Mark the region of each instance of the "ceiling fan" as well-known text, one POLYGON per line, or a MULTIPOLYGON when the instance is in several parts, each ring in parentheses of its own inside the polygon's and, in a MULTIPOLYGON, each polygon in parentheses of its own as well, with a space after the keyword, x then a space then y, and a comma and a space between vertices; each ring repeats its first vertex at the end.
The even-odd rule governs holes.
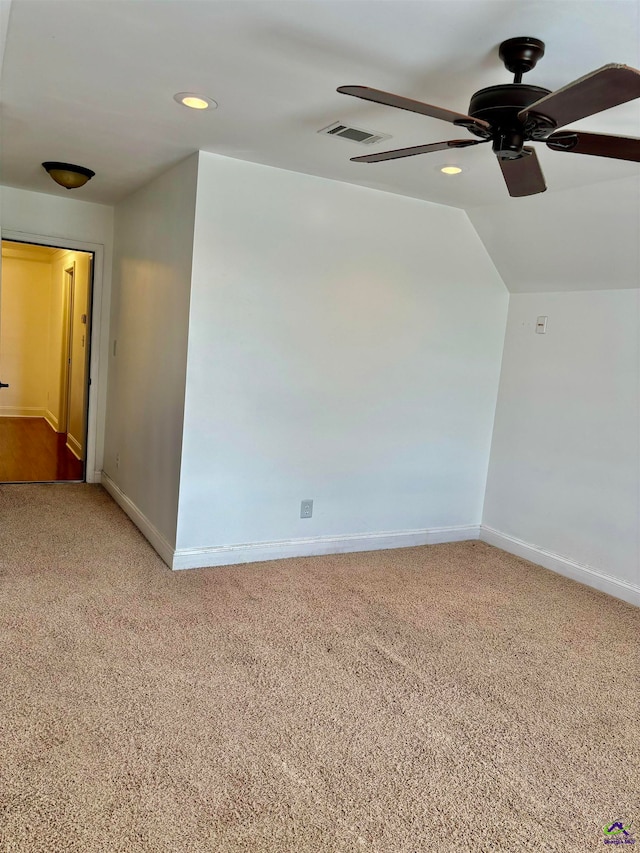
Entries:
POLYGON ((553 92, 543 88, 522 83, 522 75, 532 69, 544 54, 545 43, 533 37, 515 37, 502 42, 498 53, 508 71, 514 74, 514 82, 484 88, 473 94, 467 115, 364 86, 339 86, 337 92, 446 121, 465 128, 480 139, 450 140, 351 158, 353 162, 373 163, 452 148, 463 148, 491 141, 510 195, 515 197, 532 195, 546 191, 545 180, 534 149, 523 143, 530 141, 543 141, 551 150, 577 153, 640 162, 640 139, 579 131, 557 129, 581 119, 640 97, 640 70, 620 64, 609 64, 553 92))

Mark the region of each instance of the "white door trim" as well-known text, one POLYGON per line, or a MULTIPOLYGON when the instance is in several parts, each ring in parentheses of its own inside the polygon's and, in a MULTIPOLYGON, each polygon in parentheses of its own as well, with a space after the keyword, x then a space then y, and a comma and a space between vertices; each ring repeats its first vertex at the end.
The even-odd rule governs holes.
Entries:
POLYGON ((104 279, 104 245, 74 239, 29 233, 2 228, 2 240, 6 240, 31 243, 74 251, 92 252, 94 256, 90 339, 91 343, 89 372, 90 384, 88 390, 87 441, 85 465, 86 482, 99 482, 99 475, 96 471, 96 462, 99 427, 98 414, 98 404, 102 384, 106 382, 106 366, 100 365, 101 333, 101 321, 104 279))

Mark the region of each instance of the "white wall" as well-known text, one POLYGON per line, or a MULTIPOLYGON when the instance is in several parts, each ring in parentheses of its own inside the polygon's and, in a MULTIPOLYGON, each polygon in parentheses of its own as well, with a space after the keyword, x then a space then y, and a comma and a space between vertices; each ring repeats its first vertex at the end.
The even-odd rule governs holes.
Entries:
POLYGON ((104 469, 106 486, 139 521, 143 518, 160 549, 175 546, 185 381, 192 251, 198 159, 194 154, 117 205, 115 239, 108 402, 104 469))
POLYGON ((621 290, 567 293, 511 294, 509 313, 483 523, 515 541, 498 537, 489 541, 640 605, 640 290, 621 290), (535 321, 538 315, 548 315, 547 335, 534 334, 535 321))
MULTIPOLYGON (((38 235, 45 235, 87 242, 100 243, 111 249, 113 236, 113 207, 87 202, 78 198, 38 193, 2 185, 0 197, 1 224, 3 229, 38 235)), ((111 258, 110 254, 105 253, 105 268, 109 273, 111 258)), ((4 233, 2 238, 9 239, 4 233)))
MULTIPOLYGON (((464 212, 411 199, 201 152, 198 184, 178 537, 178 550, 289 540, 476 525, 480 524, 507 306, 507 291, 464 212), (300 500, 315 500, 313 519, 299 519, 300 500)), ((212 564, 215 554, 191 554, 180 565, 212 564)), ((219 558, 233 563, 244 558, 237 552, 219 558)))
POLYGON ((89 404, 89 428, 87 452, 88 480, 99 479, 103 464, 104 426, 106 411, 108 334, 113 240, 113 208, 72 198, 33 192, 2 186, 0 190, 0 227, 3 238, 25 240, 96 252, 92 316, 91 384, 89 404))

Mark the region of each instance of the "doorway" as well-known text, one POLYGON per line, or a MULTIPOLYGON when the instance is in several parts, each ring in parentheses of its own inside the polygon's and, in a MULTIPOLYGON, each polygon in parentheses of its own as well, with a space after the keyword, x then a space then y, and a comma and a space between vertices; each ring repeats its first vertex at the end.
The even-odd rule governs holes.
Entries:
POLYGON ((90 326, 93 272, 93 253, 11 240, 2 240, 2 285, 0 289, 0 377, 5 387, 0 388, 0 482, 76 482, 86 480, 88 388, 91 333, 90 326))

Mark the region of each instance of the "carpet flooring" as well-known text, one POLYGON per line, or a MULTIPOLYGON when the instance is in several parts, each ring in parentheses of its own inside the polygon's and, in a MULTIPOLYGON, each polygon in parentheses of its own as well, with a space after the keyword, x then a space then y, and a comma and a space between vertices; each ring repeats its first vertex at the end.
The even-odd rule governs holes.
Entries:
POLYGON ((603 826, 621 818, 640 834, 640 611, 477 541, 171 573, 101 487, 83 485, 16 485, 0 487, 0 687, 0 849, 5 853, 417 853, 424 851, 597 851, 605 844, 603 826))

